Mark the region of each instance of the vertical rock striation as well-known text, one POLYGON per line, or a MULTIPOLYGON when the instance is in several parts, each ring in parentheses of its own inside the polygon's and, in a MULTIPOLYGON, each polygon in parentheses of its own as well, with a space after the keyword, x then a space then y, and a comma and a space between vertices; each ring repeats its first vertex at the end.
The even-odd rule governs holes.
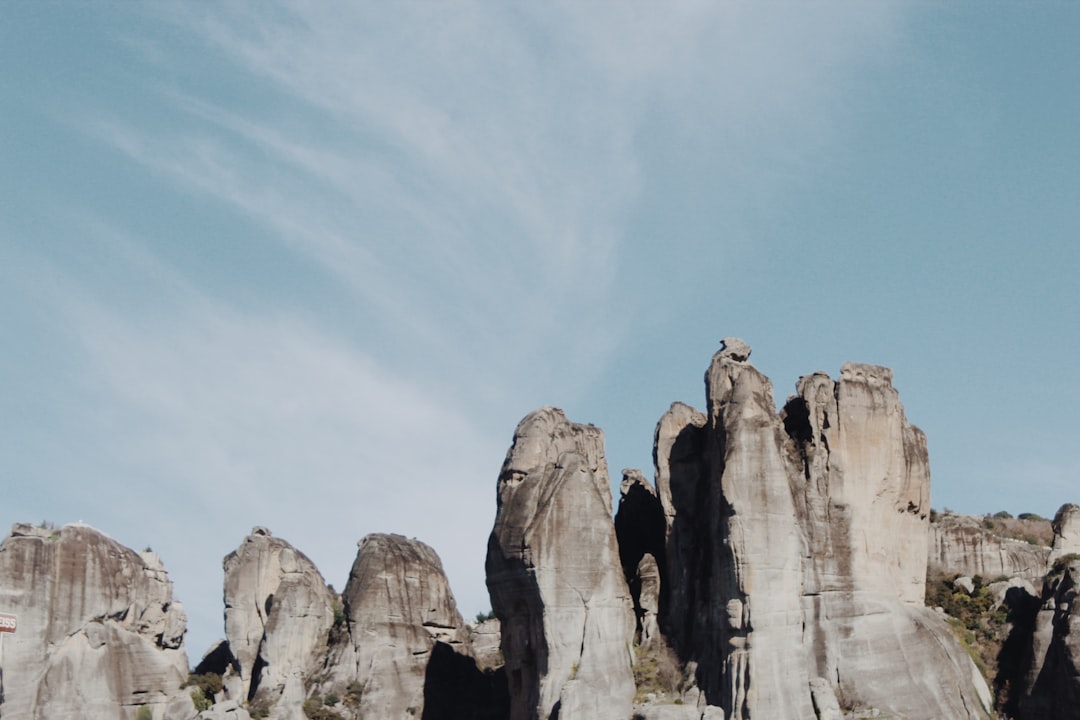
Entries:
POLYGON ((770 382, 748 362, 750 348, 740 341, 728 338, 706 373, 708 411, 703 418, 686 406, 676 405, 660 419, 656 435, 657 487, 667 522, 667 577, 661 623, 684 661, 696 661, 698 681, 710 705, 720 705, 729 719, 814 717, 815 709, 843 707, 889 712, 907 718, 985 718, 990 694, 975 667, 939 617, 922 606, 927 558, 929 472, 924 434, 907 422, 887 368, 846 363, 837 382, 820 372, 801 378, 782 415, 776 413, 770 382))
MULTIPOLYGON (((343 595, 347 632, 332 649, 327 667, 329 678, 323 689, 335 691, 341 697, 356 696, 355 711, 358 717, 428 718, 454 698, 441 696, 432 708, 426 707, 425 700, 446 691, 447 687, 434 688, 448 671, 452 676, 458 664, 475 668, 467 633, 438 556, 432 548, 419 541, 392 534, 370 534, 358 542, 358 551, 343 595)), ((465 694, 466 687, 457 688, 465 694)))
POLYGON ((304 720, 301 706, 307 694, 304 680, 321 667, 334 617, 334 596, 312 561, 286 541, 272 536, 269 530, 257 526, 237 549, 224 558, 225 630, 234 663, 235 674, 225 677, 232 698, 275 709, 274 717, 283 720, 304 720))
POLYGON ((561 720, 624 720, 629 717, 634 690, 630 658, 635 619, 628 588, 621 569, 613 522, 610 489, 601 430, 569 422, 560 409, 544 408, 525 417, 518 426, 499 477, 497 518, 490 538, 486 563, 488 588, 502 629, 502 643, 510 694, 512 720, 548 719, 557 716, 561 720))
POLYGON ((18 616, 18 632, 4 638, 0 715, 12 718, 70 720, 85 718, 128 720, 144 705, 158 718, 187 676, 187 661, 182 642, 187 622, 181 604, 172 599, 172 585, 157 555, 150 551, 136 553, 86 525, 68 525, 56 531, 18 523, 0 546, 0 609, 18 616))
POLYGON ((986 579, 1001 577, 1018 577, 1033 582, 1039 582, 1048 570, 1050 549, 1024 541, 1000 536, 984 528, 977 517, 954 515, 946 515, 930 525, 929 564, 932 571, 947 575, 958 575, 972 577, 979 575, 986 579))

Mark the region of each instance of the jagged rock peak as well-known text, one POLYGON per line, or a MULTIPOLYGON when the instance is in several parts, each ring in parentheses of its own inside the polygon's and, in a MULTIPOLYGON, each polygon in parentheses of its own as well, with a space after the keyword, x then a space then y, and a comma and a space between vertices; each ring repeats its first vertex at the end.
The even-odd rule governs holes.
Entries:
POLYGON ((1053 520, 1052 525, 1054 536, 1052 549, 1051 562, 1064 555, 1071 553, 1080 553, 1080 506, 1070 503, 1066 503, 1059 508, 1053 520))
POLYGON ((845 363, 836 382, 822 372, 803 376, 781 415, 777 414, 770 381, 738 353, 716 352, 706 374, 707 413, 702 418, 686 406, 675 406, 661 418, 656 435, 657 486, 667 523, 666 575, 661 567, 661 627, 682 659, 696 663, 696 678, 708 704, 721 706, 730 720, 758 717, 815 717, 815 712, 835 715, 839 705, 915 718, 977 718, 991 701, 971 659, 950 635, 946 623, 922 606, 927 558, 929 468, 924 435, 906 420, 888 368, 858 363, 845 363))
POLYGON ((499 476, 497 518, 489 541, 486 569, 493 609, 500 621, 511 704, 510 720, 550 719, 624 720, 630 713, 634 691, 630 652, 635 622, 629 591, 621 568, 611 512, 610 484, 603 447, 603 434, 597 427, 569 422, 561 410, 543 408, 526 416, 519 424, 499 476))
POLYGON ((717 352, 718 356, 740 362, 747 362, 753 349, 749 345, 740 339, 735 337, 727 337, 721 340, 721 349, 717 352))
POLYGON ((187 658, 182 645, 187 623, 182 605, 172 597, 172 585, 158 557, 151 552, 139 554, 85 524, 70 524, 58 529, 19 523, 0 546, 0 609, 18 615, 18 631, 5 642, 0 691, 0 713, 5 717, 62 720, 90 717, 106 720, 128 720, 138 706, 146 706, 158 718, 187 676, 187 658))
POLYGON ((622 472, 622 481, 620 485, 620 498, 624 499, 636 488, 654 496, 656 495, 656 491, 652 484, 648 482, 643 474, 639 469, 633 468, 625 468, 622 472))

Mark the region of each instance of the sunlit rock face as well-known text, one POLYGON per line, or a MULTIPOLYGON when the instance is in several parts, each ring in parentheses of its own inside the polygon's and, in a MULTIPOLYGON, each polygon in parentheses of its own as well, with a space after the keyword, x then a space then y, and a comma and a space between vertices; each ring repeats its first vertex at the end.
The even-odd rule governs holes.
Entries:
POLYGON ((657 490, 667 517, 667 563, 660 624, 683 659, 697 661, 698 681, 710 705, 720 705, 728 718, 814 718, 816 708, 863 708, 908 718, 985 718, 990 694, 975 667, 935 612, 922 607, 928 547, 929 475, 925 436, 907 422, 887 368, 846 363, 837 382, 822 373, 802 377, 782 413, 777 413, 770 382, 749 363, 749 346, 729 338, 706 372, 707 412, 700 414, 685 406, 675 406, 661 418, 656 435, 657 490))
POLYGON ((982 518, 962 515, 946 515, 930 525, 929 552, 929 563, 931 571, 950 576, 981 576, 985 579, 1004 577, 1011 578, 1018 577, 1033 582, 1040 582, 1049 567, 1050 548, 1039 546, 1023 540, 1001 537, 982 527, 982 518))
POLYGON ((187 622, 181 605, 172 598, 172 586, 158 556, 149 550, 139 554, 86 525, 69 525, 53 530, 18 523, 0 546, 0 610, 17 615, 17 631, 4 637, 1 716, 8 718, 71 720, 86 718, 128 720, 144 705, 159 718, 188 675, 183 639, 187 622))
POLYGON ((560 409, 544 408, 525 417, 518 426, 499 477, 497 515, 487 554, 487 580, 494 610, 502 626, 502 646, 510 692, 512 720, 558 717, 562 720, 623 720, 629 716, 635 690, 631 668, 631 648, 635 619, 628 587, 622 571, 613 522, 610 485, 600 429, 569 422, 560 409))
POLYGON ((312 561, 286 541, 272 536, 269 530, 258 527, 224 560, 225 630, 234 661, 232 673, 227 673, 226 682, 232 698, 274 708, 276 718, 303 720, 302 704, 307 694, 306 679, 322 667, 329 633, 334 621, 334 596, 312 561))
MULTIPOLYGON (((350 684, 359 696, 356 706, 357 717, 409 718, 431 717, 440 704, 450 703, 452 698, 439 697, 431 708, 432 693, 448 689, 435 686, 446 681, 446 672, 453 673, 459 666, 476 672, 466 626, 458 610, 439 557, 429 545, 400 535, 374 534, 362 538, 343 594, 347 633, 339 638, 328 662, 329 686, 335 687, 340 697, 348 696, 350 684)), ((465 682, 453 690, 466 702, 471 689, 465 682)))

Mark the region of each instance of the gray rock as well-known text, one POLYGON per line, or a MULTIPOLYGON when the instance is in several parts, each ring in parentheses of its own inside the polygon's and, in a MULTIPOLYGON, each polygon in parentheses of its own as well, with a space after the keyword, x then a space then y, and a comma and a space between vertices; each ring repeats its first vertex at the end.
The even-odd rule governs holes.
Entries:
POLYGON ((483 669, 488 668, 492 669, 500 667, 504 664, 501 649, 501 632, 500 623, 496 617, 488 620, 469 626, 469 642, 472 653, 476 660, 477 666, 483 669))
POLYGON ((975 591, 975 587, 972 577, 960 576, 953 581, 953 588, 961 589, 969 595, 973 594, 975 591))
POLYGON ((1049 548, 1014 539, 1000 537, 982 526, 982 518, 951 514, 940 517, 938 521, 930 525, 929 564, 932 571, 945 575, 981 576, 988 579, 1000 577, 1021 577, 1033 582, 1039 582, 1048 569, 1049 548))
POLYGON ((633 716, 634 720, 700 720, 702 712, 692 705, 639 705, 634 707, 633 716))
POLYGON ((84 718, 130 720, 138 706, 148 706, 157 718, 162 716, 187 676, 187 661, 183 643, 186 621, 181 604, 172 598, 172 585, 158 557, 153 552, 136 553, 88 526, 76 524, 53 530, 18 523, 0 546, 0 609, 18 616, 18 631, 4 638, 0 714, 6 718, 73 720, 84 718))
POLYGON ((499 477, 497 514, 487 553, 487 581, 493 608, 502 624, 502 647, 509 686, 512 720, 549 719, 557 712, 560 720, 626 720, 635 690, 631 671, 634 616, 630 595, 621 567, 611 511, 610 485, 600 429, 569 422, 560 409, 544 408, 525 417, 518 426, 499 477))
POLYGON ((1053 544, 1049 559, 1050 564, 1066 555, 1080 553, 1080 506, 1068 503, 1060 508, 1055 515, 1052 525, 1054 532, 1053 544))
POLYGON ((334 606, 336 599, 312 561, 284 540, 273 537, 267 529, 257 527, 224 561, 225 630, 238 675, 227 673, 225 679, 229 697, 273 707, 274 719, 305 720, 301 707, 309 692, 304 682, 323 665, 329 633, 335 618, 334 606))
POLYGON ((1076 601, 1080 587, 1080 560, 1069 556, 1077 551, 1075 544, 1080 508, 1069 503, 1059 510, 1054 519, 1053 566, 1044 581, 1041 607, 1036 615, 1027 654, 1028 662, 1019 705, 1024 718, 1052 718, 1063 720, 1080 720, 1080 608, 1076 601))
MULTIPOLYGON (((350 707, 360 717, 395 718, 421 717, 425 709, 426 689, 433 694, 446 669, 455 670, 460 660, 477 673, 468 641, 468 631, 459 613, 441 563, 433 548, 417 540, 390 534, 371 534, 362 539, 343 594, 348 631, 332 648, 327 663, 328 673, 319 690, 324 695, 332 693, 346 699, 351 693, 356 700, 350 707), (425 688, 429 679, 434 687, 425 688)), ((475 689, 464 683, 457 690, 464 696, 475 689)), ((438 697, 440 704, 450 704, 453 699, 438 697)), ((443 717, 456 717, 447 708, 443 717)), ((458 700, 471 701, 467 696, 458 700)))
POLYGON ((733 337, 727 337, 721 340, 721 349, 717 355, 731 361, 742 362, 747 361, 752 351, 750 346, 740 339, 733 337))
POLYGON ((941 617, 922 606, 928 550, 929 474, 925 436, 907 422, 887 367, 846 363, 837 382, 820 372, 801 378, 781 417, 776 413, 771 384, 738 353, 720 351, 706 374, 708 405, 705 424, 688 406, 675 406, 661 419, 656 436, 657 490, 667 518, 668 610, 660 621, 683 660, 697 661, 696 677, 708 703, 722 707, 729 718, 815 716, 814 696, 832 713, 831 697, 845 706, 910 718, 984 718, 992 700, 982 678, 941 617))

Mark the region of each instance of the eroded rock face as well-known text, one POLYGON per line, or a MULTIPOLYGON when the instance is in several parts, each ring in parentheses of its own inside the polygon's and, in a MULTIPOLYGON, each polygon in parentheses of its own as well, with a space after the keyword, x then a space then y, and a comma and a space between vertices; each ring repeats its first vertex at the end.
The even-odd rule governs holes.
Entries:
POLYGON ((468 631, 458 611, 440 560, 434 550, 424 543, 398 535, 374 534, 362 538, 343 596, 348 631, 331 652, 328 664, 329 680, 323 685, 326 693, 333 691, 340 697, 358 696, 355 706, 356 717, 415 718, 432 716, 425 706, 425 687, 429 676, 436 675, 458 662, 475 667, 468 641, 468 631))
POLYGON ((1026 667, 1019 704, 1019 716, 1025 720, 1040 718, 1080 719, 1080 608, 1076 602, 1080 583, 1080 507, 1073 504, 1065 504, 1056 513, 1053 523, 1054 536, 1051 557, 1051 566, 1044 580, 1040 607, 1036 613, 1027 646, 1026 667))
POLYGON ((1077 720, 1080 716, 1080 619, 1080 609, 1076 604, 1077 591, 1080 586, 1080 559, 1068 563, 1045 580, 1042 608, 1037 613, 1030 644, 1028 670, 1025 680, 1025 687, 1020 702, 1021 717, 1025 719, 1052 718, 1063 720, 1077 720))
POLYGON ((172 585, 158 557, 153 552, 136 553, 86 525, 68 525, 54 531, 18 523, 0 547, 0 608, 19 617, 17 633, 4 637, 1 716, 13 718, 71 720, 84 718, 130 720, 138 707, 146 706, 159 718, 187 676, 187 658, 182 644, 187 622, 181 605, 172 598, 172 585))
POLYGON ((225 630, 234 660, 235 677, 226 676, 230 698, 272 708, 275 718, 304 719, 301 707, 307 694, 305 680, 321 667, 326 651, 328 635, 334 622, 334 596, 311 560, 284 540, 272 536, 269 530, 257 527, 224 561, 225 630))
POLYGON ((924 435, 906 421, 888 368, 846 363, 837 382, 820 372, 801 378, 781 417, 776 411, 770 382, 749 364, 746 345, 727 340, 706 374, 708 409, 704 420, 687 406, 675 406, 661 419, 656 436, 657 487, 668 525, 667 554, 669 586, 660 591, 669 604, 661 610, 662 623, 683 659, 697 662, 697 680, 709 703, 722 707, 728 718, 803 717, 835 713, 837 707, 860 708, 910 718, 984 718, 992 700, 984 682, 941 618, 922 606, 927 558, 929 471, 924 435))
POLYGON ((525 417, 518 426, 498 480, 498 513, 487 552, 487 580, 494 610, 502 625, 502 646, 510 692, 512 720, 549 719, 557 713, 559 720, 622 720, 629 717, 634 690, 630 652, 635 623, 630 594, 622 572, 611 513, 611 498, 601 430, 569 422, 560 409, 544 408, 525 417))
POLYGON ((1049 559, 1049 564, 1068 554, 1080 554, 1080 506, 1068 502, 1060 508, 1055 515, 1052 525, 1054 533, 1053 544, 1049 559))
POLYGON ((1001 537, 984 528, 980 518, 958 515, 946 515, 930 525, 929 562, 931 571, 949 575, 981 576, 987 579, 1002 577, 1019 577, 1037 583, 1047 572, 1050 549, 1019 540, 1001 537))

